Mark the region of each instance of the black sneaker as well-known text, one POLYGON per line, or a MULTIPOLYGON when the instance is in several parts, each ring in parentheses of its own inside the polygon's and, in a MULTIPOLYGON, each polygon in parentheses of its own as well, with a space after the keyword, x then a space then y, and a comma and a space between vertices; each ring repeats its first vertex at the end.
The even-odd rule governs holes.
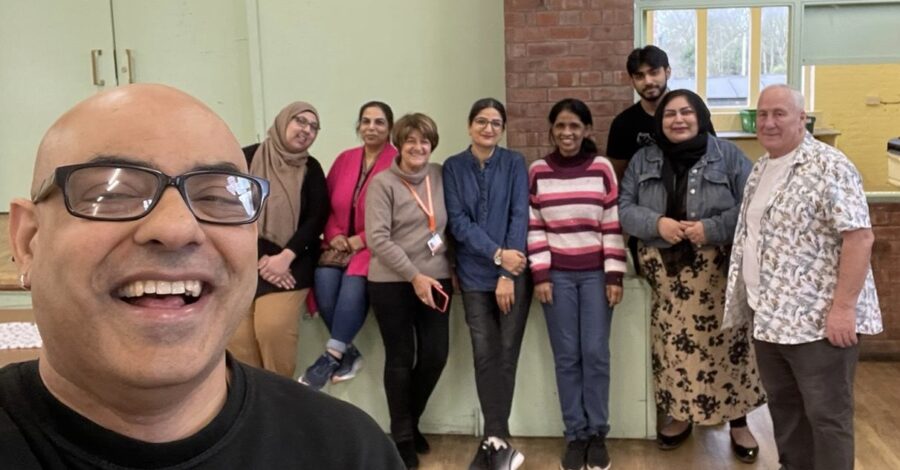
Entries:
POLYGON ((430 446, 427 440, 423 434, 418 430, 418 425, 414 429, 414 436, 413 440, 415 448, 416 453, 421 454, 428 454, 430 451, 430 446))
POLYGON ((585 468, 586 457, 587 451, 590 441, 586 439, 577 439, 569 442, 568 441, 567 448, 560 464, 560 470, 584 470, 585 468))
POLYGON ((298 381, 303 384, 308 386, 316 390, 320 390, 326 384, 340 364, 338 360, 330 354, 326 352, 316 360, 316 362, 308 368, 304 374, 298 381))
POLYGON ((469 467, 469 470, 491 470, 491 454, 494 449, 487 440, 481 442, 477 451, 469 467))
POLYGON ((507 444, 507 446, 493 451, 491 455, 491 465, 489 468, 492 470, 516 470, 521 466, 525 459, 523 454, 507 444))
POLYGON ((587 470, 608 470, 611 466, 609 456, 604 437, 597 435, 591 439, 587 452, 587 457, 586 461, 587 465, 587 470))
POLYGON ((418 456, 415 450, 415 446, 412 440, 408 440, 395 443, 399 453, 407 469, 414 469, 418 467, 419 463, 418 456))
POLYGON ((363 362, 362 356, 358 349, 354 346, 350 344, 347 348, 340 361, 340 365, 337 370, 333 373, 331 379, 333 383, 349 380, 355 377, 358 371, 362 368, 363 362))

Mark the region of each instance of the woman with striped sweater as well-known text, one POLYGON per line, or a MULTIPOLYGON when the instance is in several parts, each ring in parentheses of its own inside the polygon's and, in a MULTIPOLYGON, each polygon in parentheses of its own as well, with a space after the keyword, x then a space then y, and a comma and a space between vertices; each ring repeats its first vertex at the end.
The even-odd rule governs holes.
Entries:
POLYGON ((605 157, 597 155, 596 144, 588 138, 592 125, 592 116, 587 105, 576 99, 564 99, 554 105, 549 115, 551 140, 556 146, 555 151, 531 165, 529 173, 530 209, 528 251, 537 298, 542 303, 553 353, 567 445, 561 464, 562 470, 607 469, 610 463, 604 439, 609 430, 608 413, 610 366, 609 341, 612 307, 622 300, 622 279, 625 269, 625 252, 617 211, 617 182, 612 165, 605 157))

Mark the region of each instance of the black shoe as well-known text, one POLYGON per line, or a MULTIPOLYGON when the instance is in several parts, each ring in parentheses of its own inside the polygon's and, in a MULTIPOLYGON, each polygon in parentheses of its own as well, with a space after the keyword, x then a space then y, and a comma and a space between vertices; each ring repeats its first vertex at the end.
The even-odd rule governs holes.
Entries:
POLYGON ((430 451, 430 446, 424 435, 416 428, 414 431, 414 436, 413 440, 414 444, 415 452, 419 454, 428 454, 430 451))
POLYGON ((750 448, 739 445, 729 430, 732 451, 734 452, 736 458, 741 462, 750 464, 755 462, 757 460, 759 452, 759 446, 757 446, 750 448))
POLYGON ((586 466, 587 470, 609 470, 611 465, 609 456, 604 437, 596 434, 591 440, 587 451, 586 466))
POLYGON ((491 455, 493 448, 487 440, 481 442, 477 451, 469 467, 469 470, 491 470, 491 455))
POLYGON ((560 470, 584 470, 587 452, 590 441, 586 439, 578 439, 568 442, 566 451, 562 459, 560 466, 560 470))
POLYGON ((525 459, 523 454, 512 447, 507 442, 507 446, 500 449, 493 449, 493 447, 488 444, 493 451, 489 453, 490 463, 489 470, 516 470, 521 466, 525 459))
POLYGON ((413 469, 417 468, 419 463, 417 454, 415 450, 415 443, 411 440, 394 443, 407 469, 413 469))
POLYGON ((660 431, 657 435, 657 439, 656 439, 658 447, 662 450, 673 450, 679 447, 691 435, 693 424, 689 423, 686 429, 677 435, 671 436, 665 435, 660 431))

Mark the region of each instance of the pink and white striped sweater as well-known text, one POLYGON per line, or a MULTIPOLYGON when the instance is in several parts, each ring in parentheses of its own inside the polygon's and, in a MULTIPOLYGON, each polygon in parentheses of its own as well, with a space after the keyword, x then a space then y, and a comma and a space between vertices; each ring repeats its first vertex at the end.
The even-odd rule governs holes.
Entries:
POLYGON ((618 216, 618 191, 616 178, 612 165, 606 157, 579 154, 573 157, 563 157, 556 152, 532 163, 529 170, 530 212, 527 250, 535 285, 549 280, 549 269, 569 271, 605 270, 608 285, 622 285, 622 278, 626 268, 624 243, 618 216))

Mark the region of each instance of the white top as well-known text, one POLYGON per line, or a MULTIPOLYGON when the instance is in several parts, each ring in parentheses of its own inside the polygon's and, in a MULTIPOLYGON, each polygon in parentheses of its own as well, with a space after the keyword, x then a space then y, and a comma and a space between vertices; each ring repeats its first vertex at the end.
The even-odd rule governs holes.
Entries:
MULTIPOLYGON (((792 158, 782 183, 776 183, 765 198, 756 194, 764 171, 772 170, 769 156, 764 156, 757 162, 748 179, 736 230, 728 276, 723 327, 751 325, 754 339, 777 344, 802 344, 825 338, 825 325, 837 288, 844 232, 871 227, 866 199, 859 173, 846 156, 835 148, 818 141, 808 134, 792 158), (750 308, 744 273, 744 260, 748 253, 756 254, 757 261, 746 263, 758 267, 756 309, 750 308), (761 215, 756 215, 758 242, 747 242, 749 204, 761 201, 768 203, 761 215)), ((881 313, 870 265, 855 307, 857 333, 869 335, 883 332, 881 313)))
POLYGON ((742 272, 746 288, 748 303, 752 310, 757 310, 760 264, 758 248, 759 244, 760 222, 766 209, 770 204, 770 198, 783 184, 794 160, 795 150, 779 158, 768 159, 763 167, 756 192, 748 204, 746 212, 746 220, 747 232, 743 247, 744 256, 742 266, 742 272))

